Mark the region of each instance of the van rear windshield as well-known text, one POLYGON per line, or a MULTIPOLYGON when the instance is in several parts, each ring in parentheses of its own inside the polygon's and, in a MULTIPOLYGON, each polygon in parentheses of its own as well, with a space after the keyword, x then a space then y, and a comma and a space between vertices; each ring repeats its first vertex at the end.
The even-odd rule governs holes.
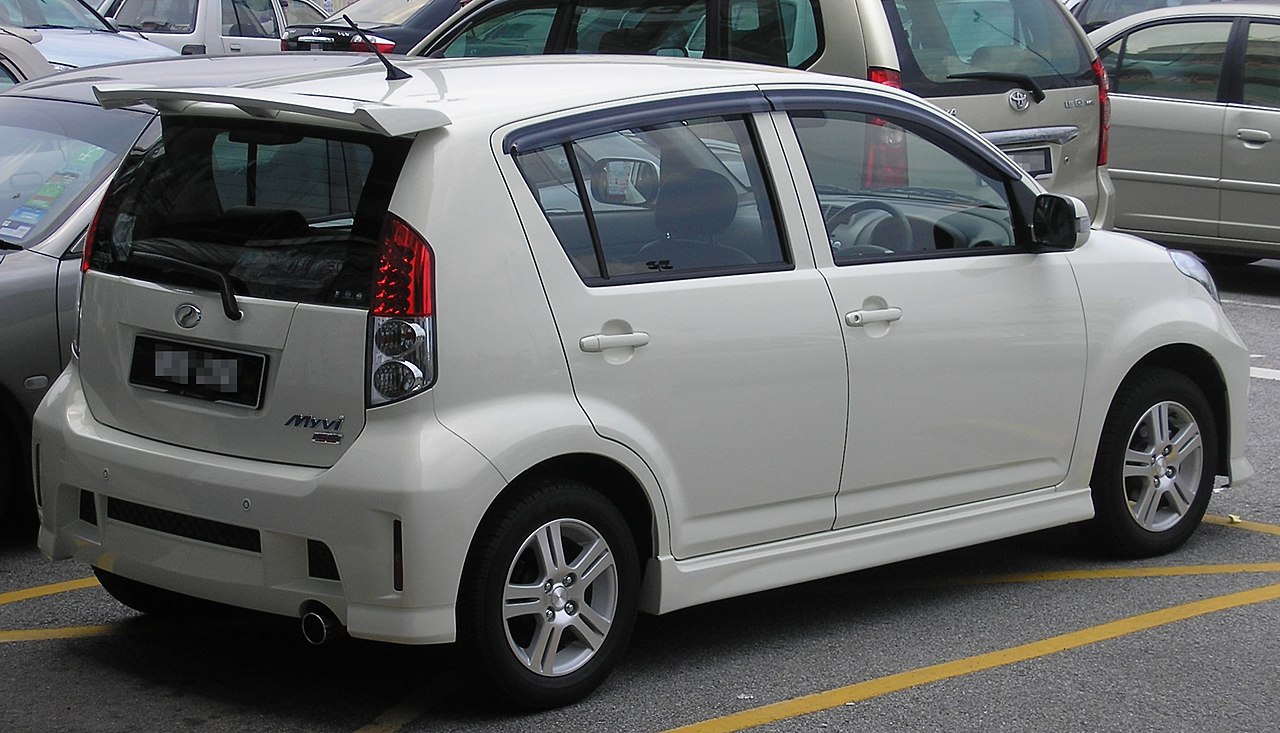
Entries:
POLYGON ((953 96, 1006 92, 1010 85, 1000 74, 1015 73, 1030 76, 1043 90, 1084 86, 1094 83, 1091 62, 1085 39, 1059 0, 883 0, 899 54, 903 87, 924 97, 953 96))
POLYGON ((145 152, 129 156, 115 180, 100 212, 92 246, 91 269, 169 284, 217 290, 219 276, 225 276, 238 295, 329 305, 367 307, 378 244, 389 201, 411 141, 325 128, 219 120, 164 118, 162 139, 145 152))

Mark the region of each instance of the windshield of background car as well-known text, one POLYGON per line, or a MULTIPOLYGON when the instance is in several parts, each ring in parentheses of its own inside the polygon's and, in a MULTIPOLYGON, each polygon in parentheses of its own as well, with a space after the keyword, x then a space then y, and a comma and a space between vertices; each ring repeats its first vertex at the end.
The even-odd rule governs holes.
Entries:
POLYGON ((108 31, 113 29, 79 0, 0 0, 0 19, 7 15, 9 19, 0 22, 30 28, 59 28, 101 30, 108 31))
POLYGON ((427 3, 408 0, 359 0, 335 12, 327 21, 343 23, 342 16, 347 15, 359 24, 364 23, 384 23, 404 25, 407 20, 421 9, 427 3))
POLYGON ((0 96, 0 243, 28 247, 38 242, 79 207, 115 169, 153 116, 149 114, 126 110, 104 110, 98 106, 9 96, 0 96))
POLYGON ((194 29, 197 4, 197 0, 124 0, 115 12, 114 19, 119 27, 158 33, 191 33, 194 29))
POLYGON ((127 157, 101 208, 91 250, 91 268, 128 277, 215 290, 224 276, 239 295, 319 304, 367 308, 378 247, 390 198, 412 140, 314 127, 215 119, 165 118, 160 141, 145 151, 127 157))
POLYGON ((1086 43, 1059 0, 883 0, 899 52, 903 87, 925 97, 1002 93, 1008 90, 1008 82, 993 78, 964 78, 957 75, 1016 73, 1029 76, 1043 89, 1068 88, 1093 84, 1092 60, 1086 43))
POLYGON ((609 53, 740 60, 796 68, 807 66, 819 49, 819 24, 812 0, 725 0, 718 28, 708 33, 707 0, 527 0, 493 4, 470 18, 431 50, 432 54, 453 57, 559 53, 609 53))

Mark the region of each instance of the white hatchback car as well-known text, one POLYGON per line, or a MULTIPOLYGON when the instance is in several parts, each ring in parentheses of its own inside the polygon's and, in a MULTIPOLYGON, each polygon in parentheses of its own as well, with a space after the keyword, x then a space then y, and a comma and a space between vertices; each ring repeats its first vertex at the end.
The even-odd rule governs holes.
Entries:
POLYGON ((1245 480, 1247 354, 1219 307, 1210 277, 1196 259, 1125 235, 1090 230, 1083 203, 1044 191, 1007 156, 935 107, 884 85, 728 62, 583 57, 400 61, 409 78, 386 82, 378 65, 231 88, 99 87, 104 106, 146 102, 161 110, 162 142, 125 160, 87 242, 77 356, 37 413, 33 451, 45 554, 89 562, 109 592, 141 611, 178 612, 192 597, 297 617, 313 643, 342 628, 355 637, 406 643, 462 642, 502 698, 532 707, 564 704, 590 691, 619 659, 638 611, 655 613, 1088 519, 1098 546, 1132 557, 1169 551, 1185 541, 1202 518, 1217 476, 1245 480))

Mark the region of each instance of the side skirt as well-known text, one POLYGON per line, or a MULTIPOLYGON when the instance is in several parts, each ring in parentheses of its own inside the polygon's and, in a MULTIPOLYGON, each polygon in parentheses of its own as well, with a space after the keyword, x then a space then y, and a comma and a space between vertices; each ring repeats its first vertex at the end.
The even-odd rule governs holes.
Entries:
POLYGON ((649 559, 641 595, 641 611, 660 614, 704 603, 841 574, 1089 519, 1094 515, 1090 490, 1048 488, 976 503, 683 560, 665 556, 649 559))

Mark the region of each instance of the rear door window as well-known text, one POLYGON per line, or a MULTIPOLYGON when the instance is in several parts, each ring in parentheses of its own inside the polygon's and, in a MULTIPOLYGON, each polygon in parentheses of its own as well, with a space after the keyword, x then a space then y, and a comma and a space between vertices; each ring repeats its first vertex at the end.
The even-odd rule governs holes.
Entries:
POLYGON ((1222 69, 1233 20, 1223 20, 1168 23, 1140 28, 1099 50, 1099 55, 1107 69, 1113 93, 1198 101, 1216 101, 1219 97, 1222 69))
POLYGON ((586 284, 599 285, 789 267, 752 128, 745 117, 736 115, 684 119, 597 134, 519 154, 517 161, 567 255, 586 284))
POLYGON ((166 283, 216 289, 224 276, 236 294, 281 300, 359 307, 367 306, 372 282, 373 264, 390 197, 411 141, 323 128, 166 118, 162 140, 145 152, 128 158, 103 206, 92 252, 92 266, 103 271, 166 283))
POLYGON ((1071 17, 1060 6, 1060 0, 883 0, 901 60, 902 86, 925 97, 968 95, 1006 92, 1010 83, 999 75, 1016 74, 1027 75, 1043 89, 1071 88, 1093 83, 1090 54, 1071 17))

